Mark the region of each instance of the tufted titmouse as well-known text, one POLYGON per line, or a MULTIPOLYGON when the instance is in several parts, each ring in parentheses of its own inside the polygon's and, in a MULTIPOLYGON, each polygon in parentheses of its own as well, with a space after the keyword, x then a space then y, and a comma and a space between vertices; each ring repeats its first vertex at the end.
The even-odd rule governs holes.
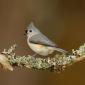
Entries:
POLYGON ((62 53, 66 53, 68 52, 60 48, 58 48, 58 46, 53 42, 49 39, 37 29, 38 28, 34 26, 33 22, 31 22, 27 28, 27 30, 25 31, 27 35, 27 42, 30 48, 37 54, 44 56, 46 56, 53 53, 55 50, 62 53))

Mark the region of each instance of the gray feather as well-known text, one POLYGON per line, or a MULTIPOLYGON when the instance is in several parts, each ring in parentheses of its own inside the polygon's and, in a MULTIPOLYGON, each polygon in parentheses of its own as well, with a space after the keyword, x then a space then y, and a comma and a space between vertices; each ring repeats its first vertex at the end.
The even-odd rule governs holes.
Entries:
POLYGON ((63 53, 67 53, 69 52, 65 50, 60 48, 55 48, 56 51, 63 53))
POLYGON ((37 44, 41 44, 47 46, 53 47, 57 47, 57 45, 45 36, 41 33, 39 34, 37 34, 29 38, 29 42, 37 44))

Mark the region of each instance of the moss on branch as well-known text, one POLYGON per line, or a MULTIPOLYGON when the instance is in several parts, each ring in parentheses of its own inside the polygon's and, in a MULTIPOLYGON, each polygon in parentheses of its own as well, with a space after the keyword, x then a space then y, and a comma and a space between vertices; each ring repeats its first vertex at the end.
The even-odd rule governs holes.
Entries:
POLYGON ((25 67, 31 69, 43 70, 47 70, 58 71, 56 72, 64 70, 67 66, 72 65, 76 62, 78 62, 85 59, 85 44, 81 46, 80 46, 78 50, 74 50, 73 48, 72 53, 67 55, 68 54, 57 54, 53 57, 41 58, 36 58, 30 55, 24 56, 20 56, 16 55, 16 53, 14 51, 16 47, 16 45, 11 46, 7 51, 7 49, 3 49, 5 50, 2 52, 1 51, 0 58, 0 63, 3 68, 13 71, 13 67, 16 66, 21 67, 25 67))

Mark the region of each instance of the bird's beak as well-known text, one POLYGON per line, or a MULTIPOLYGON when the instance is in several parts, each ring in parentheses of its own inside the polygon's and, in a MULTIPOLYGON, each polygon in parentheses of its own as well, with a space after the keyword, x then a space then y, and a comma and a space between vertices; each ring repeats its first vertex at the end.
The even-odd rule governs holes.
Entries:
POLYGON ((28 30, 25 30, 24 36, 25 35, 26 35, 28 30))

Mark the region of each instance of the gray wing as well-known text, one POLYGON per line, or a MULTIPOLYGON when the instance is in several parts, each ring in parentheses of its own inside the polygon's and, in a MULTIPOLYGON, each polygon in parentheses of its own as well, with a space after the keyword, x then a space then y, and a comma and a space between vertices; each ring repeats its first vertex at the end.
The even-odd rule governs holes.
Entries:
POLYGON ((37 34, 33 36, 29 39, 29 42, 37 44, 41 44, 47 46, 53 47, 57 47, 57 45, 45 36, 42 34, 37 34))

